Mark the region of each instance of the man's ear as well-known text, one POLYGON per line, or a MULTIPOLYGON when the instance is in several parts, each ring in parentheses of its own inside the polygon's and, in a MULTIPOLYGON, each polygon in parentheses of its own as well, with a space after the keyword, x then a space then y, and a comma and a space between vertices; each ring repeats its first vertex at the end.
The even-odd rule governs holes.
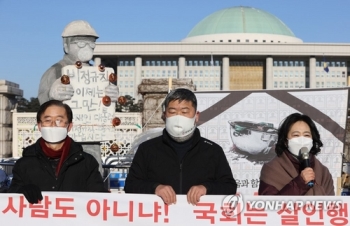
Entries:
POLYGON ((199 119, 200 112, 198 110, 195 115, 196 119, 195 117, 195 123, 198 123, 199 119))
POLYGON ((72 130, 73 125, 72 121, 70 124, 69 122, 69 125, 67 129, 68 129, 68 132, 70 132, 71 128, 72 130))
POLYGON ((38 121, 37 126, 39 131, 41 132, 41 123, 39 122, 38 121))
POLYGON ((163 111, 161 117, 161 118, 165 123, 166 118, 165 115, 165 111, 163 111))

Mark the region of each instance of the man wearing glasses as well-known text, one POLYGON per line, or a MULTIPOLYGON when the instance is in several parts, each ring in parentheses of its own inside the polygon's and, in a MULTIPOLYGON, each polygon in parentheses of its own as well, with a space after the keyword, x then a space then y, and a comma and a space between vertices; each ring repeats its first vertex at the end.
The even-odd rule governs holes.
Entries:
POLYGON ((38 201, 43 199, 41 191, 60 191, 83 192, 106 192, 101 175, 98 169, 99 165, 95 158, 89 154, 83 151, 82 146, 71 139, 67 134, 73 126, 72 122, 73 114, 71 109, 68 105, 56 100, 51 100, 41 105, 37 115, 37 119, 38 127, 42 135, 35 144, 27 147, 23 150, 22 156, 15 164, 13 171, 13 178, 8 193, 23 193, 29 203, 38 203, 38 201))

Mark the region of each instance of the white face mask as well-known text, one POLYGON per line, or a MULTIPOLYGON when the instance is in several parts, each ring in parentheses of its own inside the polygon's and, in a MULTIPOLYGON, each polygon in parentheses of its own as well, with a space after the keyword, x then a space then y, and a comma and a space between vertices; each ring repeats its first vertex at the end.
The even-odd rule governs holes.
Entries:
POLYGON ((184 137, 192 133, 196 127, 195 122, 196 117, 190 118, 181 115, 178 115, 167 118, 166 119, 166 124, 165 126, 167 131, 172 137, 179 138, 184 137))
POLYGON ((292 138, 288 140, 288 149, 293 155, 298 156, 300 155, 300 149, 303 147, 305 147, 310 151, 313 146, 313 141, 312 139, 308 137, 301 136, 299 137, 292 138))
POLYGON ((46 142, 51 143, 55 143, 59 142, 63 140, 67 137, 67 134, 68 132, 66 127, 41 127, 41 131, 42 137, 46 142))

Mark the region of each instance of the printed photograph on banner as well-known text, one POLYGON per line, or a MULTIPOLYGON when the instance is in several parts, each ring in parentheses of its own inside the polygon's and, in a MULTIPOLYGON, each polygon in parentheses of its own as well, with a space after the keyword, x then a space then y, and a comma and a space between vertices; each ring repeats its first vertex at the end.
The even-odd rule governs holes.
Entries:
POLYGON ((281 122, 289 115, 296 112, 310 116, 319 130, 323 146, 317 157, 330 171, 333 177, 335 190, 337 189, 336 178, 341 175, 341 168, 342 156, 345 139, 348 99, 348 88, 338 88, 317 90, 308 89, 284 90, 209 92, 196 92, 198 103, 198 110, 200 114, 198 125, 201 135, 219 144, 223 149, 230 164, 233 175, 238 185, 238 192, 247 195, 257 194, 259 183, 261 166, 275 157, 275 145, 277 141, 278 129, 281 122))

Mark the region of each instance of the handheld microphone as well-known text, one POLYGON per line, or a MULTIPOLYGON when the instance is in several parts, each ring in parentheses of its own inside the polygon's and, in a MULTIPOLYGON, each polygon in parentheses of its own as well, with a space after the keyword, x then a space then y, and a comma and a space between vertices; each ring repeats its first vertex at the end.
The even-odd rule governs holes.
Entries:
MULTIPOLYGON (((309 151, 307 147, 302 147, 300 150, 302 160, 301 158, 302 171, 303 170, 308 167, 312 167, 311 166, 309 158, 309 151)), ((309 181, 307 184, 310 188, 314 186, 314 181, 312 180, 313 181, 309 181)))

